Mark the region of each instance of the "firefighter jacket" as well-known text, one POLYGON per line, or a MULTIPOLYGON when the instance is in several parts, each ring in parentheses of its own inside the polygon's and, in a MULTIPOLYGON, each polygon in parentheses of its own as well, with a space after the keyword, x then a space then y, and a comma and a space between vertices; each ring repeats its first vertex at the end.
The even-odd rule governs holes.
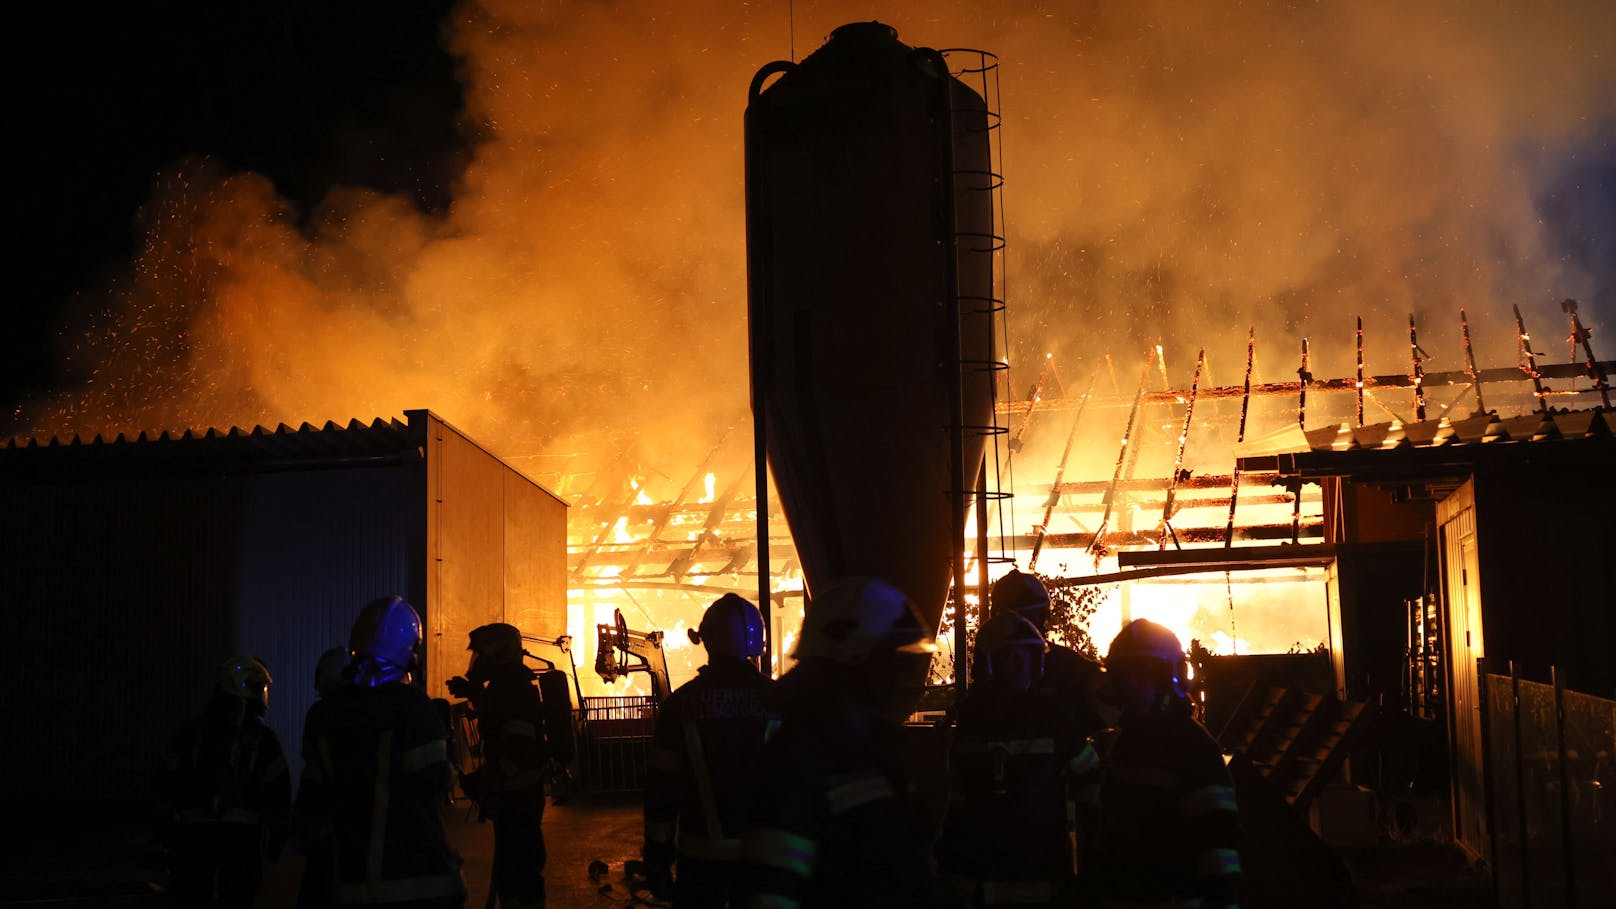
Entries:
POLYGON ((457 905, 464 900, 459 857, 448 844, 439 811, 452 782, 443 721, 425 693, 410 685, 392 683, 376 686, 344 685, 311 706, 306 718, 302 748, 305 767, 295 807, 297 825, 309 842, 328 842, 335 871, 334 905, 457 905))
POLYGON ((1099 663, 1076 650, 1057 644, 1050 644, 1045 660, 1045 670, 1043 676, 1033 684, 1033 690, 1065 707, 1070 713, 1079 733, 1084 736, 1093 735, 1107 725, 1096 709, 1096 691, 1102 681, 1103 671, 1099 663))
POLYGON ((1125 721, 1104 759, 1099 794, 1101 827, 1095 846, 1095 859, 1084 871, 1084 889, 1097 894, 1104 909, 1143 909, 1147 907, 1201 907, 1219 909, 1236 905, 1240 868, 1238 846, 1240 834, 1234 788, 1218 745, 1181 700, 1171 699, 1146 715, 1125 721))
POLYGON ((774 711, 763 704, 769 680, 752 664, 742 659, 720 659, 700 668, 697 677, 681 686, 660 706, 650 751, 644 811, 645 829, 644 859, 653 866, 667 867, 678 854, 709 861, 730 862, 740 859, 741 834, 745 823, 752 772, 765 741, 776 724, 774 711))
POLYGON ((173 822, 181 828, 217 824, 259 828, 265 833, 270 853, 277 851, 287 829, 291 790, 287 765, 278 738, 259 716, 251 714, 240 699, 218 695, 202 715, 182 725, 172 738, 153 788, 159 800, 171 811, 173 822))
POLYGON ((539 689, 534 685, 535 673, 519 661, 499 665, 494 669, 485 687, 472 698, 483 755, 483 769, 489 794, 499 801, 513 800, 542 806, 548 762, 552 756, 546 711, 539 689))
MULTIPOLYGON (((766 909, 953 906, 959 904, 930 869, 930 843, 923 814, 912 801, 899 756, 899 730, 881 723, 866 709, 844 705, 783 711, 781 728, 766 744, 759 760, 758 779, 750 825, 744 837, 743 856, 749 865, 741 905, 766 909)), ((777 685, 791 682, 790 674, 777 685)))
MULTIPOLYGON (((1099 663, 1078 651, 1059 644, 1050 643, 1045 657, 1043 674, 1033 683, 1033 689, 1070 713, 1080 733, 1086 736, 1096 733, 1107 725, 1096 708, 1096 691, 1103 677, 1103 671, 1099 663)), ((986 653, 976 652, 970 673, 974 683, 987 681, 986 653)))
POLYGON ((978 900, 984 905, 1049 905, 1069 885, 1072 874, 1072 844, 1068 835, 1067 780, 1087 743, 1070 711, 1037 689, 1021 693, 1001 682, 990 680, 971 688, 959 707, 950 758, 951 787, 948 811, 936 850, 940 868, 946 873, 964 876, 979 886, 978 900))

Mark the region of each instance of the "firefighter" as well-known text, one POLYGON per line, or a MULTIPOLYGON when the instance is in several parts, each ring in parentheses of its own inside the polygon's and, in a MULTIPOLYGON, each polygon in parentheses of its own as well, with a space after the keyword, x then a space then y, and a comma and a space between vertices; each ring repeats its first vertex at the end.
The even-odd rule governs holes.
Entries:
POLYGON ((171 860, 170 889, 176 906, 251 906, 269 860, 279 851, 286 834, 290 796, 288 769, 277 736, 262 720, 272 679, 263 661, 250 656, 231 657, 219 667, 211 701, 201 715, 181 726, 172 739, 154 788, 169 817, 167 836, 171 860))
POLYGON ((422 637, 421 618, 409 603, 396 595, 367 603, 352 628, 349 645, 354 658, 347 672, 352 683, 332 688, 310 708, 305 721, 302 750, 305 765, 294 812, 300 837, 305 843, 329 843, 334 879, 329 905, 431 909, 465 905, 459 857, 449 845, 439 811, 453 779, 442 725, 425 692, 414 683, 422 637))
POLYGON ((1177 636, 1162 626, 1140 618, 1121 629, 1105 656, 1108 684, 1122 710, 1119 729, 1104 758, 1099 796, 1100 825, 1092 859, 1083 869, 1083 888, 1097 906, 1114 909, 1170 905, 1214 909, 1236 906, 1240 869, 1238 849, 1239 830, 1234 788, 1218 744, 1192 714, 1184 686, 1185 658, 1177 636))
POLYGON ((493 887, 502 907, 542 907, 545 903, 544 869, 547 855, 541 826, 547 775, 552 754, 543 699, 534 682, 536 674, 523 663, 524 650, 520 631, 510 624, 494 623, 470 631, 468 649, 472 654, 466 675, 448 680, 450 694, 469 700, 475 713, 483 760, 481 769, 462 778, 462 787, 477 804, 482 815, 494 823, 493 887))
POLYGON ((937 849, 938 864, 979 907, 1063 905, 1072 883, 1072 851, 1065 800, 1068 772, 1087 744, 1072 713, 1035 685, 1043 675, 1047 645, 1039 629, 1014 611, 998 611, 978 632, 975 645, 983 673, 957 708, 957 722, 950 758, 951 790, 949 808, 937 849))
POLYGON ((929 907, 961 904, 932 872, 925 816, 912 801, 900 758, 899 736, 915 692, 900 686, 923 676, 936 646, 909 598, 888 583, 869 579, 846 579, 829 584, 809 603, 795 654, 798 664, 774 686, 771 699, 780 710, 781 726, 759 758, 751 821, 743 840, 745 907, 929 907))
MULTIPOLYGON (((315 909, 329 905, 334 884, 333 845, 327 837, 319 841, 303 841, 297 844, 304 857, 304 868, 299 888, 298 905, 302 909, 315 909)), ((341 646, 326 650, 317 660, 314 675, 314 687, 318 697, 323 698, 347 682, 345 674, 353 656, 347 647, 341 646)))
MULTIPOLYGON (((1069 705, 1081 732, 1087 737, 1110 725, 1103 716, 1098 695, 1103 681, 1103 669, 1096 661, 1069 647, 1050 643, 1045 660, 1045 673, 1035 683, 1036 687, 1059 703, 1069 705)), ((994 583, 990 592, 989 617, 1004 611, 1013 611, 1029 621, 1047 638, 1047 624, 1050 611, 1050 596, 1043 582, 1035 575, 1012 569, 994 583)))
POLYGON ((314 687, 318 696, 323 698, 332 690, 348 681, 345 675, 353 656, 346 647, 334 647, 322 653, 317 662, 314 675, 314 687))
POLYGON ((652 894, 665 899, 670 893, 674 907, 729 907, 740 855, 751 771, 774 724, 773 714, 763 701, 769 681, 756 664, 764 651, 764 626, 758 607, 732 592, 711 603, 690 638, 705 647, 709 659, 695 678, 681 686, 660 706, 651 747, 644 811, 645 835, 643 853, 652 894))

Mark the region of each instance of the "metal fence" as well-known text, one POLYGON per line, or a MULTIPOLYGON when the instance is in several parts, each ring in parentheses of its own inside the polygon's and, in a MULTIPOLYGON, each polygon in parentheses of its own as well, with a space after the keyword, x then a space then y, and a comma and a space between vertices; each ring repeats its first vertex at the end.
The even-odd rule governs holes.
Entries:
POLYGON ((1489 720, 1488 742, 1494 852, 1499 906, 1527 909, 1572 909, 1605 906, 1616 888, 1616 702, 1564 689, 1556 673, 1552 685, 1521 680, 1512 664, 1510 676, 1485 675, 1489 720))
POLYGON ((648 754, 657 716, 658 704, 655 696, 608 696, 604 697, 584 697, 579 712, 579 773, 581 787, 590 792, 617 792, 636 791, 644 788, 648 754))

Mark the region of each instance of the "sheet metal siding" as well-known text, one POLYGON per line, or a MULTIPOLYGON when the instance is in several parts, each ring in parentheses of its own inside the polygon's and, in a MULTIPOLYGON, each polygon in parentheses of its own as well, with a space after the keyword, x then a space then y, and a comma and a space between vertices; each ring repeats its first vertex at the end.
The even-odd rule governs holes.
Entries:
POLYGON ((347 645, 350 628, 364 602, 397 593, 418 604, 424 595, 424 567, 414 542, 424 535, 424 468, 420 463, 386 470, 346 470, 280 474, 250 479, 242 522, 244 529, 237 573, 241 580, 235 596, 240 646, 266 659, 276 679, 267 717, 289 752, 294 774, 301 771, 300 747, 303 719, 314 699, 313 670, 318 656, 331 647, 347 645))
POLYGON ((451 426, 433 416, 428 427, 428 563, 430 593, 427 601, 428 655, 427 691, 435 697, 446 697, 445 679, 466 669, 466 633, 479 625, 506 620, 528 632, 552 637, 565 623, 566 504, 492 455, 451 426))
POLYGON ((505 476, 506 597, 506 618, 525 632, 552 640, 566 633, 567 607, 567 506, 548 492, 513 471, 505 476))
POLYGON ((1557 667, 1566 688, 1616 700, 1616 592, 1616 535, 1610 528, 1616 517, 1616 461, 1547 470, 1489 471, 1476 479, 1476 533, 1485 553, 1479 565, 1484 628, 1489 629, 1487 652, 1489 671, 1507 675, 1507 660, 1514 660, 1522 678, 1548 684, 1551 666, 1557 667))
POLYGON ((4 748, 7 778, 28 781, 29 792, 90 797, 143 796, 171 730, 206 704, 216 665, 235 652, 264 657, 276 677, 267 718, 296 764, 303 715, 312 699, 312 666, 320 651, 342 641, 360 603, 381 593, 421 590, 423 572, 406 539, 421 536, 421 466, 417 464, 358 469, 0 485, 0 574, 4 591, 0 607, 0 659, 5 664, 2 703, 32 731, 25 745, 4 748))
POLYGON ((429 508, 435 513, 429 541, 429 570, 437 575, 427 607, 427 690, 433 697, 446 697, 445 678, 465 671, 467 634, 474 627, 503 620, 503 574, 502 465, 446 424, 434 419, 428 429, 429 508))

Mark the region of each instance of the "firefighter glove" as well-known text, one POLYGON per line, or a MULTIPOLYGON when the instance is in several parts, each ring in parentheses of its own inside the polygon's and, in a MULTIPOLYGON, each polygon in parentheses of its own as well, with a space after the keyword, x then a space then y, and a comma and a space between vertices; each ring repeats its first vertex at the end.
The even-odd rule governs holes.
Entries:
POLYGON ((447 680, 446 685, 451 695, 457 698, 469 700, 481 693, 482 686, 462 676, 456 676, 447 680))

